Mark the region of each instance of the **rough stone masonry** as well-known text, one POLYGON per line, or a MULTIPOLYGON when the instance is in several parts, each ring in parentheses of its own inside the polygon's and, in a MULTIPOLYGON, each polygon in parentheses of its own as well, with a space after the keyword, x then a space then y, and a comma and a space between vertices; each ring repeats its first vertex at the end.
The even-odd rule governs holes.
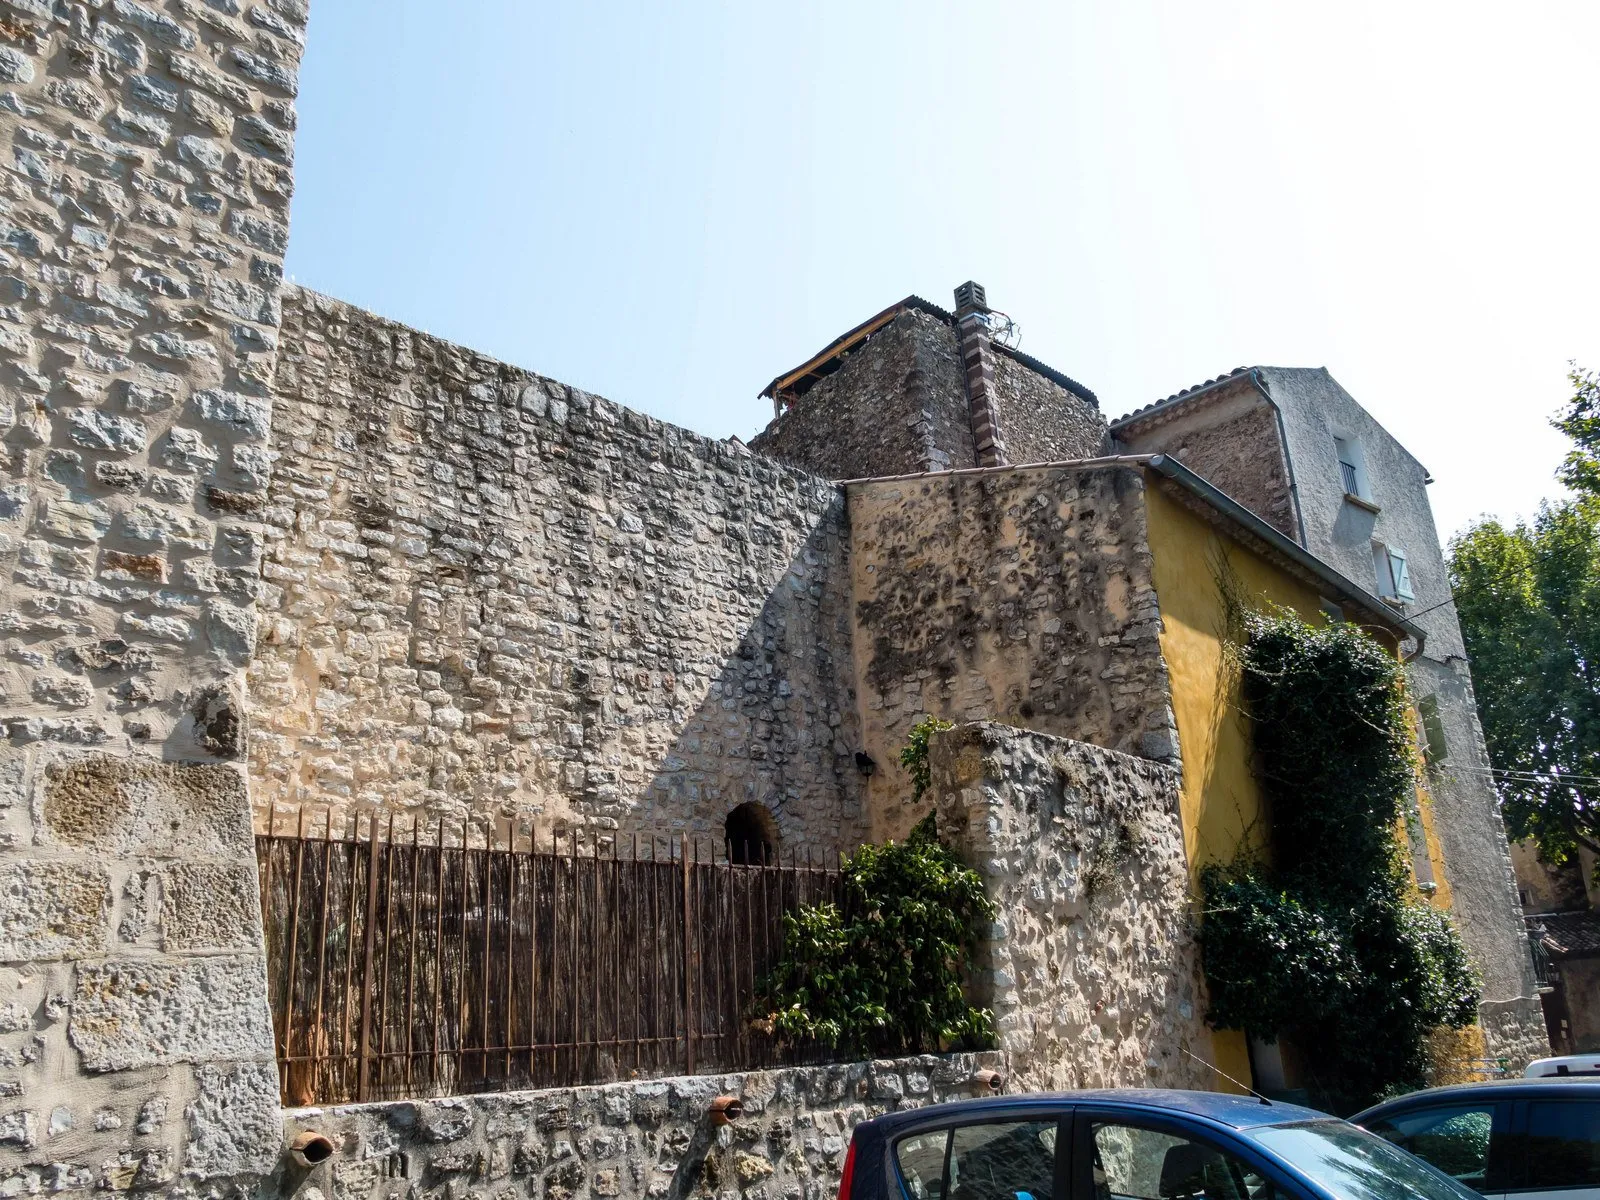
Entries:
POLYGON ((242 669, 252 653, 281 281, 290 197, 296 75, 307 15, 303 0, 86 0, 8 0, 0 6, 0 560, 0 829, 0 1189, 9 1194, 83 1189, 196 1191, 251 1181, 275 1161, 279 1138, 248 802, 243 771, 242 669))

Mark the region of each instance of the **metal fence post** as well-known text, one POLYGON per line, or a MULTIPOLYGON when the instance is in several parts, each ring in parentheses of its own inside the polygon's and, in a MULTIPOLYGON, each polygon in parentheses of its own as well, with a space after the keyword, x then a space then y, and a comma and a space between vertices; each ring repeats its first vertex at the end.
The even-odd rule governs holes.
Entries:
POLYGON ((357 1102, 368 1100, 371 1053, 371 1028, 373 972, 376 926, 375 920, 378 888, 378 819, 375 811, 370 818, 369 841, 367 902, 364 917, 364 961, 362 977, 361 1023, 357 1086, 357 1102))
POLYGON ((695 1024, 693 1009, 692 955, 691 947, 692 925, 691 900, 691 870, 687 833, 680 834, 680 853, 682 869, 683 998, 685 1021, 685 1073, 693 1075, 695 1068, 694 1042, 695 1024))

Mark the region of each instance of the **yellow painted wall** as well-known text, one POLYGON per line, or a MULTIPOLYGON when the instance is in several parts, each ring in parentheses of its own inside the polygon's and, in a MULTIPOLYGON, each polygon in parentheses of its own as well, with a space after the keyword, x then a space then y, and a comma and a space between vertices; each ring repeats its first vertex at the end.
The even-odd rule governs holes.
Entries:
MULTIPOLYGON (((1265 854, 1270 820, 1251 768, 1251 734, 1240 706, 1240 679, 1228 648, 1229 590, 1246 609, 1271 604, 1293 609, 1309 620, 1322 620, 1318 591, 1231 539, 1153 485, 1148 488, 1148 541, 1153 555, 1153 577, 1162 615, 1161 649, 1167 665, 1182 757, 1181 812, 1189 866, 1198 897, 1198 872, 1208 864, 1232 861, 1242 848, 1265 854)), ((1251 1078, 1246 1040, 1238 1030, 1213 1032, 1215 1064, 1241 1081, 1251 1078)), ((1431 835, 1431 813, 1424 809, 1425 827, 1431 835)))

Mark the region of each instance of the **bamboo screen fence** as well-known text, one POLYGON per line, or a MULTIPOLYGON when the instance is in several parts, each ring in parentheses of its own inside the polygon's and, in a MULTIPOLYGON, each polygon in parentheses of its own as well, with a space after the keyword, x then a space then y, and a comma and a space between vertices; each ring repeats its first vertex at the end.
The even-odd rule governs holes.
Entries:
POLYGON ((275 828, 256 836, 282 1101, 290 1106, 557 1086, 645 1076, 719 1071, 815 1060, 826 1051, 786 1048, 751 1024, 751 1007, 759 981, 781 954, 784 912, 843 897, 840 872, 791 855, 785 863, 764 847, 709 846, 687 839, 606 833, 566 835, 546 845, 480 827, 408 824, 370 814, 336 830, 332 816, 302 813, 288 832, 275 828))

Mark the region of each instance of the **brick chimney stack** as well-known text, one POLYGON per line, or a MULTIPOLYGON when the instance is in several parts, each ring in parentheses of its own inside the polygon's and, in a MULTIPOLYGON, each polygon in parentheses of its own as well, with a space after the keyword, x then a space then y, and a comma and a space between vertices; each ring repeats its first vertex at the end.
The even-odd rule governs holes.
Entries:
POLYGON ((988 307, 984 287, 970 280, 955 289, 956 313, 961 355, 965 371, 966 391, 978 466, 997 466, 1007 464, 1006 449, 1000 427, 993 355, 989 338, 988 307))

